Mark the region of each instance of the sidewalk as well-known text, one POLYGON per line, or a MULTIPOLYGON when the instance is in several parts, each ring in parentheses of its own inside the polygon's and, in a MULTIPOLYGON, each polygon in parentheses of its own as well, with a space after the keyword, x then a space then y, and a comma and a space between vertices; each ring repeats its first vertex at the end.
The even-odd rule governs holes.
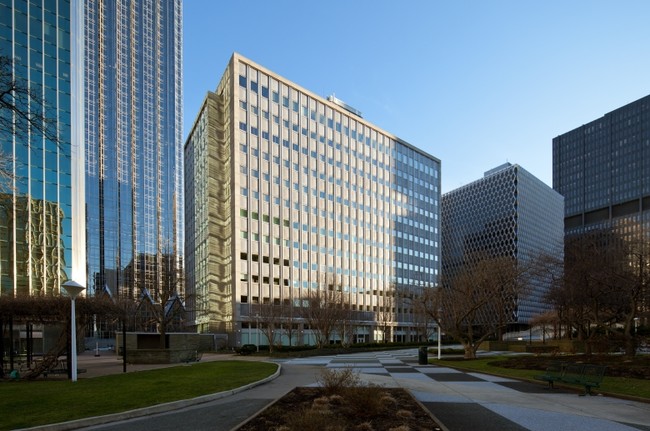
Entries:
MULTIPOLYGON (((603 396, 581 397, 575 392, 558 390, 552 391, 545 390, 543 385, 477 373, 463 372, 442 366, 417 364, 417 349, 281 360, 274 360, 282 365, 282 373, 272 380, 244 391, 237 391, 217 397, 183 401, 152 410, 137 417, 128 413, 114 416, 109 424, 91 426, 92 422, 78 421, 75 426, 59 427, 46 429, 78 429, 83 426, 104 431, 129 429, 135 431, 142 430, 177 431, 182 429, 228 431, 295 387, 315 385, 320 369, 349 367, 359 372, 363 381, 390 387, 402 387, 409 390, 449 431, 481 429, 487 431, 650 431, 650 404, 603 396)), ((81 378, 122 372, 122 362, 111 352, 95 358, 92 351, 79 356, 79 368, 87 368, 87 373, 79 374, 81 378)), ((229 360, 263 360, 268 358, 238 356, 230 354, 206 354, 200 361, 229 360)), ((127 365, 128 373, 174 365, 127 365)))

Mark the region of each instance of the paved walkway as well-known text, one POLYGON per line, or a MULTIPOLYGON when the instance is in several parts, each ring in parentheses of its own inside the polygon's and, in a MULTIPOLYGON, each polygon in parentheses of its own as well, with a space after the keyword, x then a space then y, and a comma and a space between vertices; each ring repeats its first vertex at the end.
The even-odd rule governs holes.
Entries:
MULTIPOLYGON (((543 431, 632 431, 637 430, 650 431, 650 404, 625 400, 604 396, 581 397, 575 392, 558 390, 550 391, 544 389, 544 385, 476 373, 469 373, 434 365, 417 365, 417 349, 281 360, 282 373, 272 381, 241 392, 179 404, 171 403, 167 409, 159 409, 139 418, 126 414, 114 416, 110 424, 88 427, 88 422, 80 421, 73 425, 50 427, 46 429, 78 429, 83 426, 95 430, 144 430, 177 431, 185 429, 223 431, 229 430, 296 386, 314 386, 321 368, 340 368, 349 367, 359 372, 363 381, 391 387, 402 387, 407 389, 432 412, 449 431, 481 430, 518 431, 522 430, 543 431)), ((80 366, 89 370, 79 378, 122 372, 121 363, 109 353, 105 358, 80 357, 80 366)), ((260 357, 244 357, 228 355, 204 355, 202 361, 226 359, 260 360, 260 357)), ((153 367, 128 365, 126 369, 130 372, 153 367)))
POLYGON ((359 371, 365 381, 391 387, 402 387, 408 389, 420 401, 451 431, 459 430, 552 431, 619 431, 650 430, 650 404, 625 400, 604 396, 580 396, 575 392, 557 390, 551 391, 545 390, 543 385, 476 373, 468 373, 445 367, 430 365, 417 365, 417 350, 396 351, 290 360, 291 364, 318 365, 330 368, 350 367, 359 371))

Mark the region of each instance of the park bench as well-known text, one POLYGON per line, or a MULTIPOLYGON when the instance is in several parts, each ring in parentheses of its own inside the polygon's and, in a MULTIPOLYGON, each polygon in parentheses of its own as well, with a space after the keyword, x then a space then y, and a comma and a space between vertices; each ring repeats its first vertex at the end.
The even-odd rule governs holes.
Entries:
POLYGON ((599 387, 604 377, 606 366, 590 364, 571 364, 556 362, 550 364, 545 373, 541 375, 534 376, 535 379, 548 382, 548 388, 554 388, 554 382, 559 382, 569 384, 574 384, 584 386, 585 392, 579 395, 594 395, 590 388, 599 387))
POLYGON ((546 381, 548 384, 548 389, 554 389, 554 382, 561 380, 562 376, 566 363, 562 362, 552 362, 546 369, 545 374, 533 376, 536 380, 546 381))

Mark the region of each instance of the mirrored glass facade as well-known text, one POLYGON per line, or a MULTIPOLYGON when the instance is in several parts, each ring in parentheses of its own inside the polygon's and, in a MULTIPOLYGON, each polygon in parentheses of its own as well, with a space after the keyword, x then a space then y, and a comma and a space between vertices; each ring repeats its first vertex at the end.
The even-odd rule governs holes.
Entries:
POLYGON ((83 226, 83 219, 76 218, 73 197, 75 170, 83 169, 83 161, 78 158, 79 153, 78 142, 73 143, 71 126, 73 113, 71 87, 76 71, 71 69, 71 19, 75 3, 68 0, 0 0, 0 55, 10 59, 7 69, 3 71, 3 82, 7 76, 29 89, 31 96, 20 96, 15 103, 34 118, 46 118, 41 124, 46 133, 27 126, 25 122, 9 110, 0 111, 11 126, 0 130, 0 154, 10 175, 0 186, 0 295, 41 295, 58 294, 61 283, 73 275, 73 251, 81 241, 73 232, 73 224, 83 226))
POLYGON ((391 312, 391 339, 408 339, 411 333, 412 310, 388 302, 386 292, 393 289, 436 285, 439 271, 439 227, 440 161, 361 118, 357 111, 318 96, 235 53, 215 93, 209 93, 185 145, 187 284, 196 302, 194 319, 200 332, 230 332, 233 342, 251 342, 242 331, 254 318, 252 308, 255 304, 296 304, 322 285, 323 276, 337 282, 361 325, 357 340, 377 340, 375 325, 378 313, 391 312))
POLYGON ((106 289, 113 296, 136 298, 144 289, 157 300, 156 292, 163 283, 172 283, 182 292, 183 209, 182 144, 182 0, 86 0, 85 5, 84 27, 85 35, 85 135, 87 236, 88 286, 90 294, 106 289))
MULTIPOLYGON (((487 172, 483 178, 442 195, 442 270, 446 277, 452 278, 462 270, 464 264, 478 257, 511 257, 524 266, 540 254, 563 255, 563 197, 518 165, 505 164, 487 172)), ((530 291, 512 305, 508 323, 528 323, 531 318, 550 309, 543 297, 550 287, 550 277, 537 275, 528 280, 530 291)))

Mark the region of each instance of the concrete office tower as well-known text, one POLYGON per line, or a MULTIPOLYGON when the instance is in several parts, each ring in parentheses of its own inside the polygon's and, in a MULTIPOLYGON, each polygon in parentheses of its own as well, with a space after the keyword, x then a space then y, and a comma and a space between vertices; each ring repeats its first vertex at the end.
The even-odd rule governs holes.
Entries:
POLYGON ((85 5, 85 134, 88 288, 89 293, 104 291, 115 297, 135 298, 144 293, 152 296, 155 302, 160 288, 182 290, 183 220, 182 153, 182 0, 86 0, 85 5))
MULTIPOLYGON (((15 103, 33 118, 46 117, 39 127, 29 127, 24 119, 7 109, 2 109, 2 127, 0 131, 0 145, 4 166, 10 174, 0 185, 0 296, 59 294, 61 283, 71 277, 83 283, 85 278, 83 201, 78 200, 75 191, 83 187, 83 157, 82 140, 78 139, 78 130, 74 124, 81 116, 73 91, 82 76, 74 57, 76 52, 74 45, 75 20, 83 9, 81 2, 57 0, 50 1, 0 0, 0 54, 9 62, 2 72, 3 83, 15 79, 19 85, 29 89, 30 95, 19 95, 15 103)), ((4 95, 4 101, 12 96, 4 95)))
POLYGON ((606 114, 602 117, 559 136, 553 139, 553 188, 565 197, 565 235, 578 234, 594 230, 613 229, 631 240, 646 240, 650 232, 650 95, 606 114))
MULTIPOLYGON (((255 342, 256 304, 298 305, 313 292, 334 284, 348 300, 355 319, 355 341, 386 339, 404 340, 414 338, 413 317, 406 305, 391 303, 386 292, 437 284, 439 264, 439 231, 440 161, 364 120, 357 111, 331 96, 328 101, 235 53, 232 58, 216 91, 208 93, 185 145, 187 287, 198 332, 227 332, 233 345, 255 342), (376 324, 380 313, 390 313, 390 331, 380 331, 376 324)), ((282 338, 283 344, 313 343, 305 323, 299 322, 295 339, 282 338)))
MULTIPOLYGON (((548 186, 519 166, 507 163, 485 173, 483 178, 442 195, 442 270, 446 277, 452 277, 474 256, 511 257, 524 266, 541 253, 550 253, 556 256, 563 254, 563 197, 548 186)), ((527 324, 532 317, 550 309, 543 297, 550 287, 550 278, 537 276, 529 280, 530 292, 513 304, 509 324, 527 324)))

